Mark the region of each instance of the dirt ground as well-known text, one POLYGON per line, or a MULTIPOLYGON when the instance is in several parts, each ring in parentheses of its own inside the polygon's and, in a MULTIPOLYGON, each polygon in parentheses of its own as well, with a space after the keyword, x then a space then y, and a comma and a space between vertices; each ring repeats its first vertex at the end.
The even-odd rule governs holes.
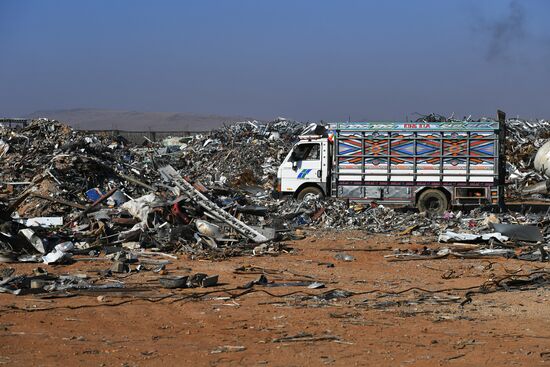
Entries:
MULTIPOLYGON (((505 259, 446 259, 419 261, 388 261, 389 248, 412 248, 431 243, 431 239, 416 239, 416 244, 401 236, 369 236, 363 232, 327 232, 288 244, 295 250, 278 256, 236 257, 220 261, 190 260, 184 256, 167 266, 168 273, 174 275, 201 272, 220 275, 220 286, 209 288, 167 290, 158 287, 158 274, 148 271, 117 277, 126 284, 124 290, 71 293, 72 297, 49 298, 39 294, 14 295, 0 294, 0 364, 23 366, 157 366, 180 365, 207 366, 301 366, 305 365, 360 366, 550 366, 550 287, 542 286, 523 291, 514 290, 472 295, 470 302, 461 307, 466 291, 457 288, 477 287, 491 280, 511 273, 524 274, 539 268, 550 270, 549 264, 505 259), (291 284, 269 287, 257 285, 248 290, 236 288, 259 277, 263 273, 270 282, 291 284), (334 259, 338 249, 356 258, 350 262, 334 259), (325 283, 325 289, 310 289, 305 285, 313 281, 325 283), (336 289, 355 292, 346 298, 338 297, 343 292, 328 292, 336 289)), ((66 266, 43 266, 49 273, 62 274, 85 273, 93 277, 111 264, 101 261, 82 261, 66 266)), ((38 264, 1 264, 0 269, 11 267, 16 269, 16 274, 29 274, 38 264)))

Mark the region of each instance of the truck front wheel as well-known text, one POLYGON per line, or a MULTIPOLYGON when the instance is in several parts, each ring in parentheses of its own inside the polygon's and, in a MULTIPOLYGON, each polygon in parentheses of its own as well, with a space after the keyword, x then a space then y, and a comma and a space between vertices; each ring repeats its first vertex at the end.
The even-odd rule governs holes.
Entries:
POLYGON ((448 209, 449 203, 447 196, 442 191, 434 189, 429 189, 423 192, 422 192, 418 199, 417 206, 420 212, 425 212, 429 214, 436 215, 441 215, 448 209))
POLYGON ((297 200, 300 201, 305 200, 303 199, 307 197, 305 196, 317 196, 321 199, 323 199, 324 195, 321 189, 311 186, 313 187, 306 187, 299 192, 297 196, 297 200))

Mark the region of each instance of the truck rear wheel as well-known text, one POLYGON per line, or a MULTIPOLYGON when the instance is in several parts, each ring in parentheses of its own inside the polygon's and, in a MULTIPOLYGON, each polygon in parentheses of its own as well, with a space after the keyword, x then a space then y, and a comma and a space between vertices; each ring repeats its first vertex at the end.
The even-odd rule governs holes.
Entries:
POLYGON ((313 196, 313 195, 317 196, 321 199, 323 199, 324 195, 321 189, 311 186, 313 187, 307 187, 303 189, 299 192, 297 196, 297 200, 302 201, 307 196, 313 196))
POLYGON ((436 215, 441 215, 447 210, 449 206, 449 202, 447 196, 442 191, 435 189, 428 189, 420 194, 418 199, 417 206, 420 212, 425 212, 429 214, 436 215))

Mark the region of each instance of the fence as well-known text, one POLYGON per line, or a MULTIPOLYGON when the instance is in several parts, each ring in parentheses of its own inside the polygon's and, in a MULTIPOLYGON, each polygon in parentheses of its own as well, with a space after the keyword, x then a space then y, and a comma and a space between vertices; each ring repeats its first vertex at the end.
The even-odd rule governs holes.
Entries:
POLYGON ((168 137, 188 137, 193 136, 199 134, 206 133, 203 131, 135 131, 113 130, 86 130, 87 132, 95 134, 104 135, 109 135, 114 137, 119 136, 123 137, 129 141, 136 144, 141 144, 148 139, 152 141, 159 141, 164 139, 168 137))
POLYGON ((30 121, 31 120, 20 118, 0 118, 0 125, 10 127, 8 128, 12 128, 14 127, 19 128, 27 126, 30 121))

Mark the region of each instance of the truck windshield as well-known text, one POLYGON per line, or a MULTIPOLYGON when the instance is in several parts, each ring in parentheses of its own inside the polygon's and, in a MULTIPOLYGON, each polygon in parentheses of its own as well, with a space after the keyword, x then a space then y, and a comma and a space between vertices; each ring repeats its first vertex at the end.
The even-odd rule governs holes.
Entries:
POLYGON ((298 161, 309 160, 307 161, 314 160, 319 160, 320 156, 320 145, 317 143, 313 143, 309 144, 301 144, 295 147, 293 152, 293 156, 294 160, 298 161))

